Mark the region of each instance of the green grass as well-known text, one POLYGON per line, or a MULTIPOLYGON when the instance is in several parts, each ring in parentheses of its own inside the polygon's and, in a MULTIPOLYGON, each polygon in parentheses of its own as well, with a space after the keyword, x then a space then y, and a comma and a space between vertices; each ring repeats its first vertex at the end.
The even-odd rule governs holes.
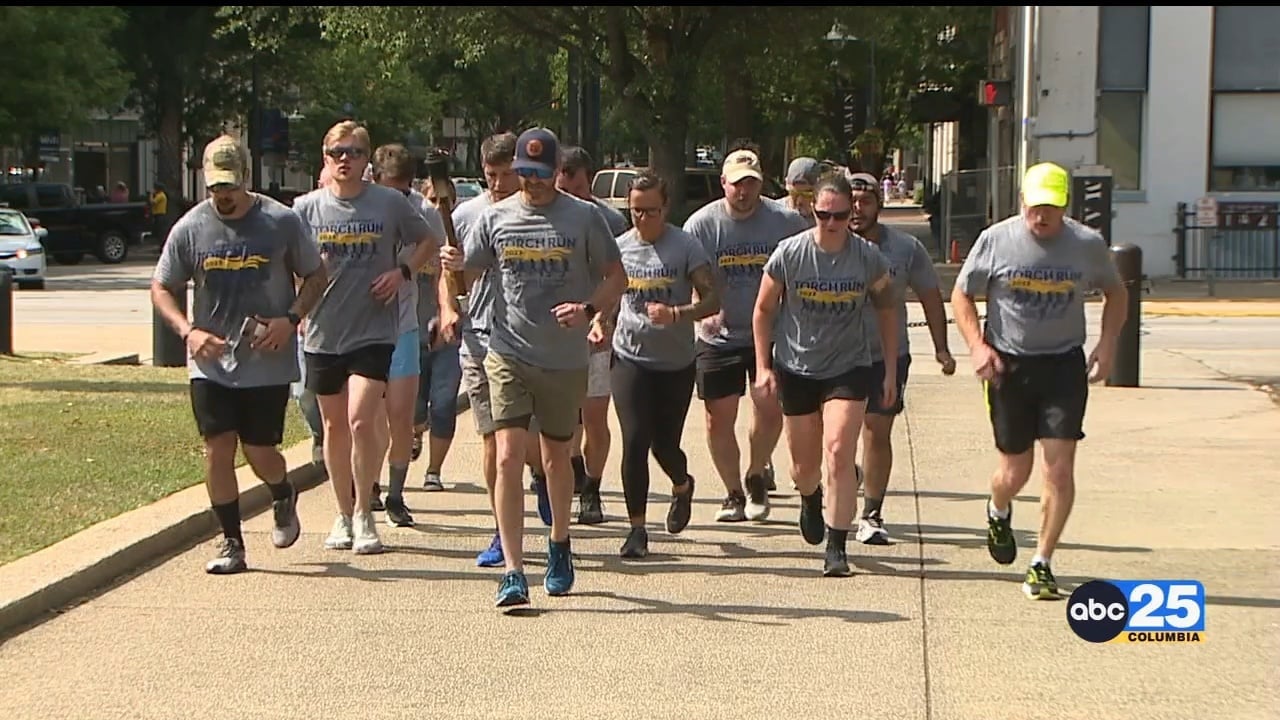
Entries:
MULTIPOLYGON (((68 363, 65 355, 0 356, 0 565, 52 544, 98 522, 142 506, 203 481, 202 446, 191 415, 186 368, 155 368, 147 366, 80 366, 68 363)), ((290 410, 284 439, 287 447, 309 436, 298 411, 290 410)))

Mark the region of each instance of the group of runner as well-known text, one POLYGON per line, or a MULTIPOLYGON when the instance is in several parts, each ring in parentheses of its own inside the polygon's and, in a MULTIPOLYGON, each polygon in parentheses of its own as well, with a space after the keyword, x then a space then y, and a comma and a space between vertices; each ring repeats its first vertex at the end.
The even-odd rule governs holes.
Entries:
MULTIPOLYGON (((786 199, 766 199, 758 148, 738 146, 724 159, 721 198, 696 211, 680 228, 668 223, 669 189, 661 177, 641 172, 628 189, 628 219, 590 195, 591 157, 542 128, 488 137, 480 148, 487 190, 450 213, 461 247, 448 246, 434 191, 413 191, 414 160, 402 146, 372 147, 364 127, 344 121, 325 134, 322 186, 286 207, 247 189, 247 155, 235 139, 221 136, 205 150, 204 173, 210 196, 175 224, 154 275, 152 300, 190 349, 192 411, 206 446, 208 489, 224 534, 209 573, 237 572, 246 568, 234 471, 236 445, 273 494, 273 544, 288 548, 300 535, 295 499, 279 450, 291 384, 302 379, 299 401, 313 422, 338 511, 324 546, 363 554, 383 551, 373 513, 381 506, 390 525, 413 524, 403 493, 408 467, 428 434, 426 488, 443 489, 440 473, 454 428, 456 390, 464 389, 484 448, 483 470, 496 528, 477 565, 504 568, 495 603, 507 608, 531 601, 524 566, 525 467, 530 471, 540 519, 550 527, 544 587, 548 595, 566 595, 576 583, 570 532, 574 495, 581 525, 605 521, 599 490, 611 443, 607 411, 612 396, 621 436, 621 482, 630 529, 619 552, 626 559, 648 555, 649 454, 672 483, 664 529, 678 535, 690 522, 696 485, 680 442, 695 388, 706 415, 708 447, 725 493, 716 521, 762 520, 770 516, 774 449, 785 429, 792 481, 800 496, 799 530, 808 544, 825 544, 824 575, 851 575, 846 543, 888 544, 883 507, 893 459, 892 426, 903 405, 909 365, 906 289, 920 301, 942 373, 954 373, 938 276, 920 240, 880 223, 880 184, 869 173, 819 175, 818 162, 800 157, 788 167, 786 199), (752 416, 745 464, 734 429, 742 397, 750 396, 752 416), (194 313, 189 321, 172 296, 195 281, 194 313), (466 298, 454 297, 442 273, 460 273, 466 298), (378 481, 387 458, 386 501, 378 481)), ((1045 506, 1040 542, 1023 586, 1030 597, 1057 596, 1049 561, 1073 499, 1073 454, 1081 433, 1088 380, 1106 376, 1123 316, 1123 291, 1099 235, 1065 216, 1068 173, 1047 163, 1030 169, 1022 187, 1024 213, 985 230, 965 262, 951 300, 986 393, 1000 461, 987 509, 988 547, 997 563, 1014 562, 1010 503, 1030 475, 1035 441, 1045 448, 1045 506), (1092 285, 1107 294, 1101 339, 1086 363, 1082 295, 1092 285), (974 298, 987 297, 987 327, 980 328, 974 298)))

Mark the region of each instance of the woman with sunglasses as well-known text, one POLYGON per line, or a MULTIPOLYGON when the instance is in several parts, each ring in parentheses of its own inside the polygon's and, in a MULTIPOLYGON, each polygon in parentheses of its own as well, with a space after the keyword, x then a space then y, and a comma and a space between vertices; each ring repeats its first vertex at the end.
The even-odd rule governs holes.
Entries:
MULTIPOLYGON (((868 300, 874 305, 884 352, 897 356, 897 307, 886 261, 876 248, 848 230, 853 205, 850 182, 840 174, 823 178, 815 189, 815 228, 783 240, 767 262, 753 315, 758 389, 779 396, 792 464, 793 480, 802 497, 799 524, 803 538, 814 546, 827 537, 824 576, 851 576, 845 546, 856 508, 858 485, 855 458, 872 378, 870 345, 863 320, 868 300), (831 495, 824 510, 822 485, 831 495), (771 357, 769 350, 770 339, 777 340, 771 357)), ((887 368, 882 391, 890 402, 897 389, 894 368, 887 368)))
POLYGON ((672 497, 666 520, 666 532, 678 535, 689 523, 695 481, 688 473, 688 461, 680 445, 695 380, 694 322, 720 311, 720 296, 706 251, 695 238, 666 222, 669 200, 664 180, 645 172, 632 180, 628 196, 634 227, 617 240, 627 278, 627 288, 621 299, 613 342, 612 390, 623 442, 621 476, 631 529, 619 553, 624 558, 645 558, 648 554, 648 535, 645 526, 650 481, 648 456, 651 452, 672 483, 672 497))

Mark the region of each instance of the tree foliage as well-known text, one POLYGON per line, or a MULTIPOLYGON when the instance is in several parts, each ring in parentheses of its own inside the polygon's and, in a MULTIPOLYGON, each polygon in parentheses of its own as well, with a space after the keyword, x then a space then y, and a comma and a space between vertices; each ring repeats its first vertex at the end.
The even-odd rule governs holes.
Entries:
POLYGON ((85 6, 66 8, 31 6, 6 6, 0 9, 0 27, 4 28, 12 46, 6 59, 4 91, 0 96, 0 133, 7 137, 17 136, 26 145, 39 130, 75 126, 85 121, 94 110, 115 111, 122 105, 128 83, 128 76, 112 43, 112 33, 123 24, 123 14, 116 8, 108 6, 85 6))

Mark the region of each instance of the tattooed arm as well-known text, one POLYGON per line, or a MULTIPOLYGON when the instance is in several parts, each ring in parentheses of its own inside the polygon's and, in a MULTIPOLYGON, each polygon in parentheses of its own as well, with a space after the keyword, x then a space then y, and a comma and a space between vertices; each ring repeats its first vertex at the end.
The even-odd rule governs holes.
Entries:
POLYGON ((694 302, 672 308, 676 322, 687 319, 693 321, 697 321, 715 314, 719 312, 721 305, 719 289, 714 275, 709 265, 701 265, 693 270, 690 275, 690 280, 694 287, 694 302))

